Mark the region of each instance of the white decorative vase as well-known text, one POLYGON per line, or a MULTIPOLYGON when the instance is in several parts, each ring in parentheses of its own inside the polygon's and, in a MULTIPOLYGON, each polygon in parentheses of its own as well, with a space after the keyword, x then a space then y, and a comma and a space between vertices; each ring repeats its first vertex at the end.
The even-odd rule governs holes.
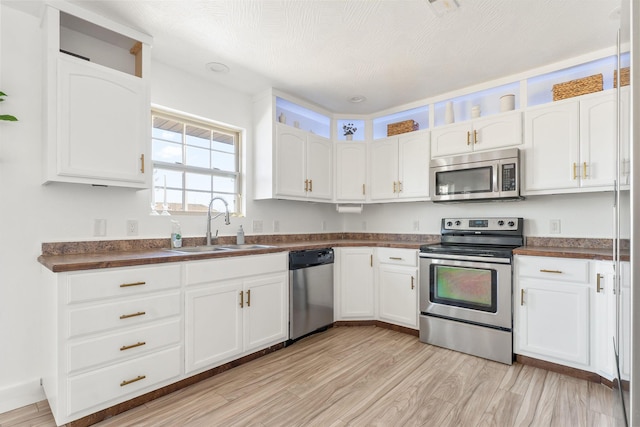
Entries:
POLYGON ((510 111, 515 109, 515 95, 513 94, 507 94, 509 95, 505 95, 500 98, 500 111, 503 112, 510 111))
POLYGON ((280 123, 286 123, 286 117, 284 113, 281 113, 278 119, 280 123))
POLYGON ((476 118, 480 117, 481 113, 480 106, 478 105, 476 105, 472 107, 471 112, 471 116, 472 118, 476 118))
POLYGON ((450 101, 446 103, 445 112, 445 123, 448 124, 454 123, 454 114, 453 103, 454 102, 450 101))
POLYGON ((347 135, 346 136, 346 140, 348 141, 352 141, 353 139, 353 134, 349 134, 347 135))

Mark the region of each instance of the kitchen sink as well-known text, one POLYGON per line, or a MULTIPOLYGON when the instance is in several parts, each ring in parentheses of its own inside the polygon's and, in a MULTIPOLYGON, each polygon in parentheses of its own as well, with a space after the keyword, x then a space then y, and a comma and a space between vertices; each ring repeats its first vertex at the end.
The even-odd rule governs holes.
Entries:
POLYGON ((227 245, 222 245, 219 247, 224 248, 230 250, 238 250, 259 249, 263 249, 274 248, 275 246, 268 245, 254 244, 231 244, 227 245))
POLYGON ((190 253, 205 253, 223 251, 228 251, 232 249, 216 245, 211 246, 193 246, 177 248, 165 249, 173 252, 190 253))
POLYGON ((208 246, 204 245, 200 246, 189 246, 180 248, 176 248, 166 249, 166 250, 174 252, 187 253, 208 253, 224 251, 243 250, 260 249, 273 248, 274 246, 267 245, 253 244, 230 244, 226 245, 212 245, 208 246))

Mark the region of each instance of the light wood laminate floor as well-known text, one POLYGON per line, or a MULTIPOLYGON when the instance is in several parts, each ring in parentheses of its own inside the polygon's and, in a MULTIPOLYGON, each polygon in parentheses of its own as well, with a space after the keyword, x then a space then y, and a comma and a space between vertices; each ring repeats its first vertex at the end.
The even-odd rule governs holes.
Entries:
MULTIPOLYGON (((614 393, 605 386, 516 363, 510 366, 420 343, 416 337, 376 327, 337 327, 303 339, 293 345, 104 421, 97 426, 402 426, 623 426, 622 420, 615 418, 614 393)), ((46 401, 0 415, 0 426, 55 426, 46 401)))

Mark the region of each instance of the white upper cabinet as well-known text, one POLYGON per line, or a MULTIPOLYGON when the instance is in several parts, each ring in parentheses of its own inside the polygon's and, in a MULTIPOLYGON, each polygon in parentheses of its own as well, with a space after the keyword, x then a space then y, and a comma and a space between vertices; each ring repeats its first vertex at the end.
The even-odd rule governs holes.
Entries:
POLYGON ((254 186, 256 199, 282 199, 328 202, 333 201, 333 142, 329 139, 331 119, 327 116, 293 103, 277 96, 274 90, 270 90, 254 99, 254 123, 255 127, 254 158, 254 186))
POLYGON ((370 200, 426 200, 429 196, 429 131, 418 131, 374 141, 370 145, 370 159, 369 164, 371 188, 370 200))
POLYGON ((456 124, 448 125, 433 129, 431 133, 431 157, 438 157, 455 155, 478 151, 483 151, 506 147, 516 146, 522 144, 522 116, 520 112, 510 112, 456 124))
POLYGON ((616 132, 616 102, 615 91, 588 95, 575 100, 560 101, 556 104, 533 108, 525 112, 525 174, 523 194, 537 194, 603 190, 612 189, 615 180, 616 132))
POLYGON ((367 194, 367 144, 363 143, 349 142, 337 142, 335 145, 336 171, 335 176, 336 186, 336 201, 341 202, 362 202, 366 200, 367 194))
POLYGON ((45 65, 46 121, 44 170, 46 182, 68 182, 138 188, 146 188, 151 178, 149 149, 150 145, 149 54, 151 38, 70 5, 63 11, 47 5, 43 23, 43 32, 45 40, 45 65))
POLYGON ((298 199, 331 201, 333 195, 332 186, 333 143, 328 139, 294 128, 277 123, 276 134, 276 166, 275 170, 276 184, 275 195, 284 198, 290 197, 298 199))

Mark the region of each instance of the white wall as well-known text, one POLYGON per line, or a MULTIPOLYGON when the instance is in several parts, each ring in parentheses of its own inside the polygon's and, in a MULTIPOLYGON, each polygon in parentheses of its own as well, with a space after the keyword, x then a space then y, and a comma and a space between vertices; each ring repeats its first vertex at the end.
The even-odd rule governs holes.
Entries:
MULTIPOLYGON (((42 242, 93 240, 93 221, 97 218, 107 219, 107 239, 126 238, 125 225, 130 218, 139 220, 139 238, 169 237, 170 218, 149 216, 149 192, 62 184, 41 185, 42 85, 41 37, 38 19, 0 3, 0 90, 10 94, 0 111, 18 116, 18 123, 0 123, 0 219, 2 238, 0 251, 0 413, 43 398, 39 385, 39 305, 41 266, 36 262, 42 242)), ((278 219, 281 233, 299 233, 320 232, 324 220, 327 231, 362 231, 362 221, 366 222, 366 231, 412 233, 414 220, 419 220, 421 233, 439 233, 439 218, 446 216, 501 215, 523 216, 528 219, 525 231, 528 235, 548 236, 548 219, 562 219, 562 237, 611 237, 611 196, 606 194, 574 195, 531 198, 523 202, 453 205, 435 205, 429 202, 365 206, 363 215, 336 214, 334 205, 271 200, 252 201, 252 179, 247 179, 247 218, 233 218, 230 227, 219 220, 212 226, 223 235, 233 235, 240 223, 251 236, 253 220, 263 220, 263 234, 273 234, 273 221, 278 219)), ((251 97, 194 77, 163 64, 152 63, 152 103, 223 122, 246 129, 247 171, 252 169, 251 97)), ((203 236, 206 226, 204 216, 178 216, 184 236, 203 236)))

